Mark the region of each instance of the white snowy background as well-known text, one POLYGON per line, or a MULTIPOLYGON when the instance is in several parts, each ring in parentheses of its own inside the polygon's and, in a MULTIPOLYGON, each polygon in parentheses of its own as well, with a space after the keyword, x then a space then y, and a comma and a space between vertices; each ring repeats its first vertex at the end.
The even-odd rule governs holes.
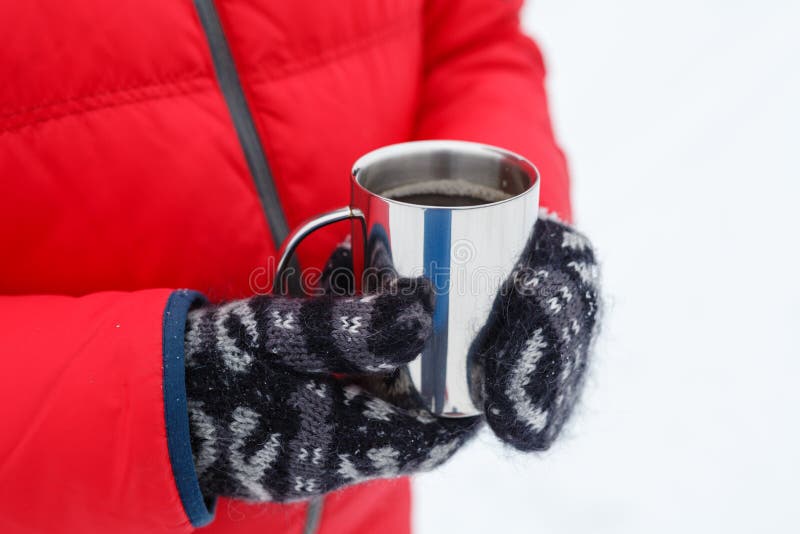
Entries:
POLYGON ((523 533, 800 533, 800 205, 800 1, 748 1, 536 0, 525 9, 524 27, 539 40, 548 61, 552 111, 558 135, 569 156, 573 175, 576 222, 594 241, 601 260, 609 306, 583 403, 560 442, 547 454, 525 457, 502 446, 487 431, 443 469, 415 479, 415 524, 418 534, 523 533))

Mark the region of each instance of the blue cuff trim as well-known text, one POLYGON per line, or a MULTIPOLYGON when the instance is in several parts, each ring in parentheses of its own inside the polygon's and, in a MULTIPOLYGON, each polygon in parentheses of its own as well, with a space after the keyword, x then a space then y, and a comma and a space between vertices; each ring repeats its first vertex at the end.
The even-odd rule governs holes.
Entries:
POLYGON ((166 427, 169 455, 174 478, 185 512, 194 528, 204 526, 212 521, 214 504, 207 506, 201 491, 196 473, 191 446, 185 381, 184 354, 184 337, 188 311, 193 304, 205 301, 205 297, 199 293, 187 290, 179 290, 172 293, 167 302, 163 318, 163 391, 166 427))

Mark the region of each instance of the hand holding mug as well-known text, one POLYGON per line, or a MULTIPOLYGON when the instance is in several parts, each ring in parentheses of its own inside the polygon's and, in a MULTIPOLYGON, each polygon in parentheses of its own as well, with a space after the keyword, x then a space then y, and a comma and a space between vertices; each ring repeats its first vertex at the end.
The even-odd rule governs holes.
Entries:
POLYGON ((577 401, 598 325, 599 288, 597 267, 589 240, 566 224, 536 208, 539 180, 531 164, 508 152, 480 145, 431 142, 364 157, 354 170, 354 203, 297 229, 284 248, 282 265, 301 238, 322 223, 354 217, 353 247, 335 251, 322 282, 331 291, 343 281, 332 272, 350 272, 348 289, 368 290, 352 294, 297 298, 269 295, 198 308, 189 314, 185 344, 192 445, 199 482, 206 496, 226 495, 257 501, 287 501, 308 498, 367 479, 392 477, 432 469, 452 456, 486 422, 501 440, 521 450, 545 450, 555 440, 577 401), (476 271, 475 259, 502 275, 495 290, 458 294, 458 283, 476 271), (447 282, 443 290, 432 275, 436 261, 462 261, 454 247, 461 242, 474 245, 465 270, 445 270, 447 282), (390 275, 365 282, 363 275, 370 266, 390 275), (461 206, 452 206, 454 193, 464 193, 461 206), (417 183, 400 174, 413 169, 417 183), (367 189, 379 185, 381 194, 367 189), (402 201, 386 197, 398 193, 402 201))

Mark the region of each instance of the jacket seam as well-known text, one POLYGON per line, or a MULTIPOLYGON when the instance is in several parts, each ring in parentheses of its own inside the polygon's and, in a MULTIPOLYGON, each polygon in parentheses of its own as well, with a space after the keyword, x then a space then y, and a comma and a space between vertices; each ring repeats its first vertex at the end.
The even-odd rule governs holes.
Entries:
POLYGON ((0 123, 5 122, 6 126, 0 126, 0 135, 59 119, 85 114, 96 111, 149 101, 162 99, 214 89, 211 79, 205 75, 172 80, 165 80, 153 83, 111 90, 53 102, 46 103, 0 115, 0 123), (14 117, 19 117, 27 114, 33 115, 32 120, 14 120, 14 117), (39 110, 51 109, 43 113, 39 110), (207 86, 202 86, 205 81, 207 86))
POLYGON ((0 112, 0 119, 4 119, 26 113, 34 112, 45 107, 56 106, 69 103, 80 100, 106 96, 111 94, 164 85, 173 84, 194 80, 203 76, 194 74, 190 76, 182 76, 168 77, 144 83, 120 86, 101 91, 64 98, 42 101, 35 105, 27 107, 16 108, 6 108, 0 112))
POLYGON ((275 81, 293 77, 313 69, 330 63, 338 59, 356 54, 360 51, 373 47, 384 39, 394 37, 398 34, 409 32, 422 24, 419 12, 413 12, 378 30, 356 40, 347 42, 333 48, 325 49, 311 56, 295 61, 286 62, 271 69, 266 65, 257 69, 251 69, 250 80, 254 83, 260 83, 264 81, 275 81))

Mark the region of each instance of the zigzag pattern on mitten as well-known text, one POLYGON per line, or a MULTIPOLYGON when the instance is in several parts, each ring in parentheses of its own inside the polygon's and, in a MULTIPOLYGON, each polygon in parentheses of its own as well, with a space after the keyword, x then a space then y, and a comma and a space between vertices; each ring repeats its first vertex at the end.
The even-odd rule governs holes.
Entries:
POLYGON ((221 495, 256 501, 289 501, 305 499, 348 485, 375 478, 389 478, 432 469, 447 460, 478 429, 480 418, 440 421, 424 410, 402 408, 373 395, 356 384, 337 381, 333 378, 304 376, 256 361, 247 373, 233 372, 214 354, 194 353, 188 356, 191 437, 198 477, 204 494, 210 497, 221 495))
POLYGON ((211 306, 191 311, 187 323, 187 351, 192 352, 204 351, 218 353, 229 372, 246 372, 256 359, 297 370, 312 372, 370 372, 391 370, 419 355, 431 328, 432 290, 425 279, 398 281, 383 294, 346 298, 296 298, 261 296, 230 302, 217 307, 211 306))
POLYGON ((522 450, 546 450, 559 434, 579 398, 587 364, 599 323, 599 271, 592 248, 587 238, 552 215, 542 214, 537 222, 531 243, 504 287, 493 311, 493 317, 482 337, 486 342, 480 347, 478 358, 482 391, 488 423, 500 438, 522 450))
POLYGON ((393 380, 393 394, 411 396, 411 384, 386 375, 418 354, 430 328, 432 303, 431 286, 424 281, 396 280, 388 293, 357 297, 298 299, 264 296, 195 309, 189 313, 185 338, 187 395, 189 400, 190 432, 197 474, 205 496, 225 495, 255 501, 287 501, 304 499, 367 479, 392 477, 433 468, 448 458, 477 429, 479 419, 438 423, 429 413, 411 404, 393 405, 354 382, 333 378, 329 372, 382 372, 385 380, 393 380))

